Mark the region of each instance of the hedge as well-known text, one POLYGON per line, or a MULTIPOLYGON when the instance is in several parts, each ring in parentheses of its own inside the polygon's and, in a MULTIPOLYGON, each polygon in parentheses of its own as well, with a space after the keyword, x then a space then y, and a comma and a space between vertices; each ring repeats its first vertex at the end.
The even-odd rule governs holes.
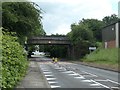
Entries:
POLYGON ((19 81, 20 81, 25 74, 26 72, 27 66, 28 68, 28 63, 26 55, 24 52, 24 51, 23 47, 19 44, 18 40, 14 33, 6 32, 2 31, 3 35, 2 36, 2 86, 0 87, 5 88, 14 88, 18 82, 19 81))

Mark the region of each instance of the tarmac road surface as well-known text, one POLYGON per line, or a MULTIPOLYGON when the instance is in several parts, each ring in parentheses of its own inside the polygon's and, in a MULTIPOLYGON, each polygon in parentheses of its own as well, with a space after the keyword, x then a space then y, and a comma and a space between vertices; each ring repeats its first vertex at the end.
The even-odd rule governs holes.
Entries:
POLYGON ((44 76, 51 88, 102 88, 115 90, 119 90, 120 88, 119 89, 120 84, 118 80, 118 73, 116 72, 100 69, 96 68, 83 65, 79 64, 77 64, 66 62, 59 62, 55 64, 50 61, 53 61, 49 58, 41 57, 43 58, 39 58, 40 62, 38 62, 38 64, 40 68, 41 69, 44 76))

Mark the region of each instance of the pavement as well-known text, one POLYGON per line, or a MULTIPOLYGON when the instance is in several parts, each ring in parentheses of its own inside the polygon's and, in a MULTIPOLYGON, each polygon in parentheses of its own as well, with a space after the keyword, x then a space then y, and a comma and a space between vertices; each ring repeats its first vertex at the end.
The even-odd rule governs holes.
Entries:
POLYGON ((30 61, 29 66, 27 73, 23 79, 22 81, 21 79, 21 81, 17 86, 16 88, 20 88, 24 89, 31 88, 50 88, 50 87, 45 79, 45 78, 42 73, 39 67, 38 66, 37 62, 35 61, 30 61))

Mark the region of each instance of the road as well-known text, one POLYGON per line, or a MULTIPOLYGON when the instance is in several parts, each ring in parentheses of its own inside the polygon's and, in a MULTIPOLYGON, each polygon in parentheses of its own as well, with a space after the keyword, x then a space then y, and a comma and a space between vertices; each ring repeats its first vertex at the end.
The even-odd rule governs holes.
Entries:
POLYGON ((68 62, 59 62, 56 64, 52 63, 50 58, 46 58, 42 57, 36 60, 40 60, 40 62, 38 62, 39 66, 42 71, 44 76, 45 76, 45 78, 49 84, 51 88, 103 88, 117 90, 119 89, 120 83, 118 81, 118 73, 116 72, 100 69, 96 68, 83 65, 79 64, 76 64, 68 62))

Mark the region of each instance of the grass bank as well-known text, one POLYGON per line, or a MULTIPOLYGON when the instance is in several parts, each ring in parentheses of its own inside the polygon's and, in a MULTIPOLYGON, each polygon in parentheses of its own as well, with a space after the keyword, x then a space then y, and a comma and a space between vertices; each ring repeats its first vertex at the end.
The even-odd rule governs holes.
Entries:
POLYGON ((83 62, 89 63, 93 63, 97 65, 98 66, 104 67, 104 66, 109 68, 113 68, 117 69, 118 67, 118 63, 119 57, 118 59, 119 54, 118 56, 119 52, 118 54, 118 48, 113 48, 109 49, 98 49, 95 51, 87 55, 83 58, 83 62))

